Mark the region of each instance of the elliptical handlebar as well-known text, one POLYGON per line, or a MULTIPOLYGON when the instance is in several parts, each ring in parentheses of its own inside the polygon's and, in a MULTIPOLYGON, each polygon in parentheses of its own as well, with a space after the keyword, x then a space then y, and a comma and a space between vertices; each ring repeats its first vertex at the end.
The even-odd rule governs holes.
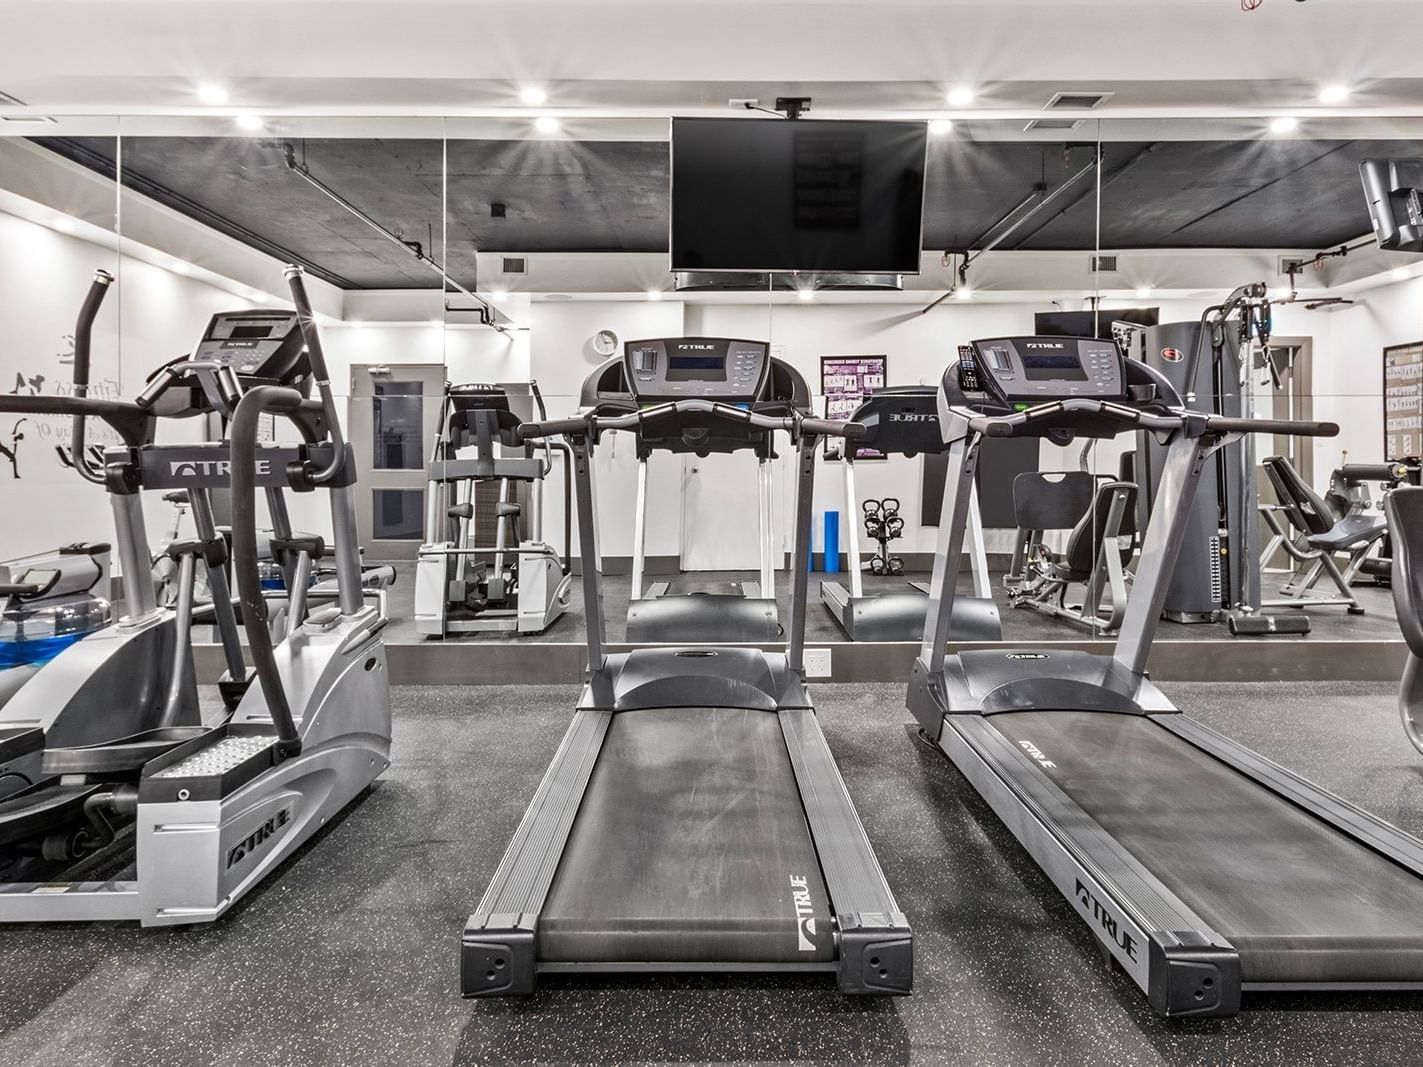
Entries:
MULTIPOLYGON (((258 561, 255 461, 258 448, 258 432, 261 416, 268 411, 291 415, 301 407, 305 399, 298 390, 280 386, 263 385, 250 389, 240 401, 230 422, 232 537, 232 568, 253 665, 278 736, 276 753, 280 759, 299 754, 302 745, 277 667, 258 561)), ((341 462, 339 457, 332 463, 338 470, 341 462)))
POLYGON ((680 415, 699 415, 767 431, 784 431, 795 436, 831 436, 859 440, 868 430, 863 424, 819 419, 794 413, 787 416, 771 416, 733 405, 702 399, 687 399, 668 402, 616 415, 601 415, 594 409, 570 418, 524 423, 517 430, 521 441, 560 435, 594 436, 609 430, 630 430, 680 415))
POLYGON ((325 469, 309 474, 311 484, 320 484, 332 480, 340 471, 346 459, 345 443, 329 378, 329 374, 313 312, 304 282, 304 271, 300 265, 290 263, 284 269, 306 347, 308 359, 321 400, 322 408, 328 425, 333 451, 332 461, 325 469))
MULTIPOLYGON (((78 399, 86 399, 90 382, 92 327, 114 278, 107 270, 97 269, 77 317, 74 338, 73 388, 72 395, 78 399)), ((72 431, 72 445, 75 469, 87 480, 96 484, 104 484, 103 471, 91 468, 85 447, 86 435, 86 415, 76 413, 73 418, 72 431)))

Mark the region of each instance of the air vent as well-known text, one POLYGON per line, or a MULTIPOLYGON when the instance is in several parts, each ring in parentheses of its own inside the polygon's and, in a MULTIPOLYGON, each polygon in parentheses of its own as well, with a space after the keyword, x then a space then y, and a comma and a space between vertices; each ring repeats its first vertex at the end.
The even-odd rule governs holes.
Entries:
POLYGON ((1101 255, 1092 257, 1092 271, 1102 273, 1111 273, 1118 271, 1118 257, 1115 255, 1101 255))
POLYGON ((527 262, 525 258, 521 257, 504 257, 502 260, 502 272, 505 274, 525 274, 527 271, 527 262))
POLYGON ((1072 131, 1082 125, 1083 120, 1063 119, 1033 119, 1024 128, 1025 132, 1034 131, 1072 131))
POLYGON ((4 114, 3 108, 14 107, 26 107, 25 102, 7 93, 0 91, 0 121, 16 124, 56 124, 57 120, 53 117, 40 115, 21 116, 4 114))
POLYGON ((1101 104, 1112 97, 1115 93, 1102 91, 1104 92, 1061 92, 1053 96, 1045 106, 1045 110, 1060 111, 1070 111, 1091 110, 1097 108, 1101 104))

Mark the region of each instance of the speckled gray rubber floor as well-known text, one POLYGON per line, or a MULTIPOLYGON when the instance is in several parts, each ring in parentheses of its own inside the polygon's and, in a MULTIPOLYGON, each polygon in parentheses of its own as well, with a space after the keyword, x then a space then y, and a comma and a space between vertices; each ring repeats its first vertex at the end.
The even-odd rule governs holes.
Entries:
MULTIPOLYGON (((645 977, 545 980, 535 996, 521 1001, 462 1001, 457 992, 457 940, 463 922, 483 890, 570 718, 572 687, 403 688, 396 691, 395 762, 379 786, 264 887, 213 928, 150 931, 106 925, 0 927, 0 1065, 332 1064, 670 1063, 1177 1064, 1415 1064, 1423 1053, 1423 994, 1255 996, 1233 1021, 1158 1021, 1128 978, 1104 964, 1091 935, 948 761, 915 740, 898 685, 821 686, 815 688, 826 733, 887 876, 916 929, 915 995, 897 1000, 846 1000, 824 979, 645 977)), ((1378 685, 1189 685, 1167 687, 1202 720, 1413 831, 1423 831, 1423 765, 1400 733, 1391 688, 1378 685)))

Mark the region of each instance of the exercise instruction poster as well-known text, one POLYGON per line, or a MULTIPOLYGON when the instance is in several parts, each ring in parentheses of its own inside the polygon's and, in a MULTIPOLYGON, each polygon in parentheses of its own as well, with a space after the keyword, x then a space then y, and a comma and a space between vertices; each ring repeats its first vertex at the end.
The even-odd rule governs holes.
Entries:
POLYGON ((1384 348, 1384 406, 1385 458, 1390 460, 1423 455, 1423 341, 1412 344, 1384 348))
MULTIPOLYGON (((826 399, 826 418, 830 420, 848 420, 864 399, 873 392, 886 386, 887 355, 873 356, 834 356, 821 358, 821 390, 826 399)), ((859 459, 885 459, 884 453, 863 451, 857 454, 859 459)), ((827 451, 832 443, 827 439, 827 451)))

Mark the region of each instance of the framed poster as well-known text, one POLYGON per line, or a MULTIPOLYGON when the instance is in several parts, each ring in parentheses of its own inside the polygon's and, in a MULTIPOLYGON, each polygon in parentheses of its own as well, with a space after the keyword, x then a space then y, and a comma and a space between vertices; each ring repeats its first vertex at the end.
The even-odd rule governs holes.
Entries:
MULTIPOLYGON (((832 420, 848 420, 865 397, 877 389, 883 388, 886 382, 887 356, 826 356, 821 358, 821 390, 826 399, 826 418, 832 420)), ((858 454, 860 459, 884 459, 885 454, 868 450, 858 454)), ((827 454, 833 449, 838 452, 839 441, 833 444, 828 438, 825 443, 827 454)))
POLYGON ((1395 459, 1423 455, 1423 341, 1411 344, 1384 348, 1383 373, 1384 415, 1384 459, 1395 459))

